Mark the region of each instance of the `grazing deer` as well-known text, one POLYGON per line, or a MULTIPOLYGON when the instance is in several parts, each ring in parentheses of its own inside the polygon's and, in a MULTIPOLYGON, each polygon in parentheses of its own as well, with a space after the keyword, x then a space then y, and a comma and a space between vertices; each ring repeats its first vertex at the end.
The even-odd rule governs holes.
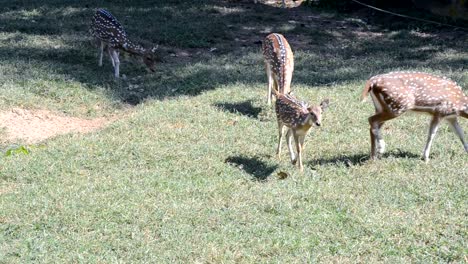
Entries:
POLYGON ((111 13, 104 9, 98 9, 95 14, 92 20, 91 33, 97 40, 100 44, 99 52, 100 51, 98 66, 102 66, 102 63, 104 48, 107 48, 114 70, 114 74, 117 79, 119 76, 119 67, 120 63, 119 56, 119 52, 122 51, 141 57, 148 68, 153 72, 156 70, 154 69, 155 63, 154 52, 158 48, 146 49, 139 45, 135 44, 129 40, 125 31, 122 26, 111 13))
POLYGON ((294 60, 292 51, 288 42, 282 34, 272 33, 267 36, 263 42, 262 48, 268 81, 268 88, 267 101, 268 105, 271 105, 272 92, 272 88, 278 91, 282 94, 286 94, 290 92, 290 87, 294 65, 294 60))
POLYGON ((320 106, 308 106, 306 103, 298 101, 295 97, 290 94, 280 94, 277 90, 273 90, 276 97, 276 102, 275 107, 277 118, 279 133, 278 147, 276 152, 279 159, 281 152, 281 146, 285 125, 287 128, 286 138, 292 164, 298 163, 300 171, 303 171, 302 155, 304 144, 304 140, 309 131, 312 126, 321 126, 322 112, 329 106, 329 100, 327 99, 321 102, 320 106), (291 140, 294 137, 297 153, 297 158, 294 152, 291 140))
POLYGON ((376 111, 375 115, 369 117, 371 144, 371 159, 375 159, 379 155, 383 154, 385 147, 385 143, 380 134, 380 130, 384 122, 395 118, 410 110, 412 111, 428 113, 432 118, 430 123, 429 132, 426 145, 423 154, 423 159, 428 162, 430 149, 440 123, 443 119, 447 120, 460 139, 464 147, 466 152, 468 152, 468 145, 464 139, 463 131, 457 120, 458 115, 468 119, 468 97, 464 95, 461 87, 449 79, 419 72, 391 72, 391 73, 374 76, 368 80, 362 94, 362 100, 364 100, 370 92, 376 111))

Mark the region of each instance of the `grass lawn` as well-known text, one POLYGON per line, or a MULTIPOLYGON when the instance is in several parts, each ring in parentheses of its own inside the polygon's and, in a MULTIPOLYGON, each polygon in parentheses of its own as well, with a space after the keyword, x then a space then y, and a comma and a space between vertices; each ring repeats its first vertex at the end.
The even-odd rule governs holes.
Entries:
MULTIPOLYGON (((0 163, 0 263, 175 263, 375 263, 438 263, 467 261, 468 164, 467 155, 457 137, 444 123, 433 144, 430 164, 425 164, 420 158, 427 136, 429 117, 410 114, 388 122, 383 131, 388 150, 382 160, 368 161, 370 147, 368 118, 374 111, 372 104, 358 102, 366 79, 373 75, 394 70, 419 70, 447 76, 458 82, 468 94, 468 38, 466 32, 430 26, 405 20, 389 23, 393 18, 376 13, 338 14, 306 7, 283 9, 246 1, 144 1, 91 1, 25 0, 3 2, 0 8, 0 111, 13 108, 46 109, 81 118, 120 117, 106 128, 89 134, 67 134, 34 144, 2 141, 0 163), (303 174, 290 164, 285 144, 281 161, 276 158, 277 126, 273 108, 266 105, 266 78, 262 60, 260 42, 270 32, 280 32, 289 40, 295 55, 295 67, 292 90, 302 99, 316 104, 328 97, 331 102, 320 129, 314 129, 306 139, 303 174), (115 80, 109 58, 105 56, 103 68, 97 66, 97 51, 88 32, 90 19, 97 7, 106 7, 121 21, 131 38, 146 45, 159 44, 161 60, 154 75, 146 72, 143 65, 131 59, 122 59, 121 71, 128 79, 115 80), (29 152, 7 151, 23 145, 29 152)), ((461 126, 468 132, 468 120, 460 120, 461 126)))

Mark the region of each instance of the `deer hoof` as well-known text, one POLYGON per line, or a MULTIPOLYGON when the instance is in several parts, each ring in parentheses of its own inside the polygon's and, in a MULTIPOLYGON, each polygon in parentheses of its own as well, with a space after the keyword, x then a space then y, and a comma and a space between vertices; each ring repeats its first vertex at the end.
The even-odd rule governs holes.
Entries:
POLYGON ((422 160, 423 158, 423 160, 426 164, 429 163, 430 160, 429 157, 425 156, 423 156, 422 160))
POLYGON ((377 153, 378 155, 382 155, 385 151, 386 145, 384 141, 385 140, 378 140, 377 147, 377 153))

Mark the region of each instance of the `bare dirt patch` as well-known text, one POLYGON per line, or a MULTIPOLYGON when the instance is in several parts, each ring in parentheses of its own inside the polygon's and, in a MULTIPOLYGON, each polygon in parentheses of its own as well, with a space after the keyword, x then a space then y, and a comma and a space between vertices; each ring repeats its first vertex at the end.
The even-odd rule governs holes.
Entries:
POLYGON ((55 136, 71 133, 88 133, 97 130, 106 126, 116 119, 114 118, 104 118, 86 119, 61 115, 57 113, 46 110, 30 110, 18 108, 15 108, 10 110, 0 112, 0 126, 5 132, 1 141, 4 142, 9 142, 21 140, 27 143, 36 143, 55 136))

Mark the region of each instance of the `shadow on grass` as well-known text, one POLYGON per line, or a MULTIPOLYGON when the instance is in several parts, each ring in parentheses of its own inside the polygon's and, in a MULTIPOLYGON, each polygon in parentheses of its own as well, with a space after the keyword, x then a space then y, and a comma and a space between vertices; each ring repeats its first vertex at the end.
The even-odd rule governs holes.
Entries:
POLYGON ((226 158, 225 162, 240 169, 253 176, 256 180, 263 181, 267 179, 277 168, 276 164, 275 166, 268 165, 257 157, 233 156, 226 158))
POLYGON ((221 110, 236 114, 240 114, 253 118, 258 118, 259 113, 263 110, 259 107, 254 107, 251 100, 248 100, 248 101, 236 103, 217 103, 213 106, 215 106, 221 110))
POLYGON ((398 158, 402 158, 417 159, 421 159, 421 155, 416 154, 406 151, 398 149, 396 149, 383 154, 383 157, 381 158, 391 158, 389 157, 398 158))
POLYGON ((355 154, 347 156, 345 155, 341 155, 333 157, 316 159, 309 162, 309 165, 313 167, 315 166, 328 165, 339 165, 343 164, 347 167, 348 167, 365 164, 364 163, 369 160, 369 156, 370 155, 361 153, 362 154, 355 154))
MULTIPOLYGON (((367 153, 358 153, 360 154, 346 155, 341 155, 333 157, 316 159, 309 162, 309 165, 313 167, 323 165, 344 165, 347 167, 360 166, 370 161, 370 155, 367 153)), ((383 154, 382 159, 393 157, 391 158, 401 158, 418 159, 422 158, 420 156, 410 152, 404 151, 398 149, 383 154)))

